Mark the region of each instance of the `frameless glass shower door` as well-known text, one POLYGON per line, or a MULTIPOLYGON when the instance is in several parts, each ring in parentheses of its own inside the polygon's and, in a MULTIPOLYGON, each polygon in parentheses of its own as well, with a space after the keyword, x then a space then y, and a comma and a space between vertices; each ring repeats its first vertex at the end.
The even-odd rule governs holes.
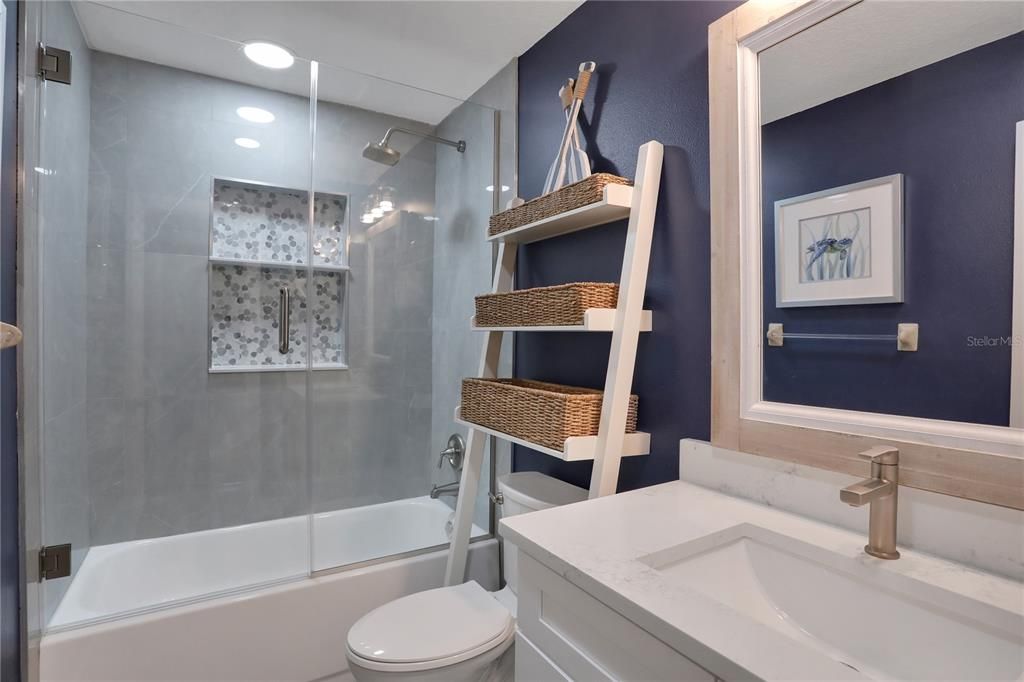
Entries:
MULTIPOLYGON (((27 40, 71 57, 70 84, 38 76, 37 56, 29 60, 23 140, 28 168, 21 260, 26 341, 23 403, 30 553, 45 550, 47 576, 30 590, 31 631, 54 631, 446 545, 460 471, 448 438, 465 430, 453 421, 462 377, 475 373, 481 339, 469 332, 474 295, 488 290, 493 256, 485 231, 491 210, 508 199, 496 168, 500 119, 494 109, 278 53, 272 66, 244 45, 156 22, 103 4, 28 3, 27 40)), ((488 467, 476 504, 475 537, 491 531, 488 467)))
MULTIPOLYGON (((352 199, 353 212, 347 246, 349 287, 346 323, 347 371, 312 373, 313 571, 319 571, 368 562, 446 544, 460 471, 440 455, 451 435, 465 431, 453 422, 461 378, 475 370, 481 339, 469 332, 474 295, 488 290, 492 251, 484 236, 493 201, 496 113, 493 109, 327 65, 318 64, 314 184, 318 192, 344 193, 352 199)), ((474 531, 478 537, 490 533, 487 506, 482 502, 474 531)), ((485 479, 481 499, 489 488, 485 479)))
POLYGON ((32 3, 44 45, 71 52, 71 83, 36 80, 39 116, 25 138, 39 148, 31 179, 37 190, 34 241, 21 254, 34 265, 25 291, 38 305, 38 326, 33 330, 39 381, 27 381, 27 407, 38 430, 35 454, 40 462, 42 542, 52 556, 70 543, 70 575, 43 581, 39 622, 50 630, 308 574, 309 532, 308 370, 342 366, 343 261, 316 255, 317 244, 344 234, 351 210, 345 195, 317 195, 324 224, 311 228, 311 64, 297 58, 290 68, 272 71, 247 60, 241 45, 163 25, 145 25, 148 33, 210 62, 156 63, 137 58, 129 40, 118 54, 88 47, 80 23, 140 28, 147 20, 94 4, 32 3), (311 334, 314 318, 334 326, 311 334))

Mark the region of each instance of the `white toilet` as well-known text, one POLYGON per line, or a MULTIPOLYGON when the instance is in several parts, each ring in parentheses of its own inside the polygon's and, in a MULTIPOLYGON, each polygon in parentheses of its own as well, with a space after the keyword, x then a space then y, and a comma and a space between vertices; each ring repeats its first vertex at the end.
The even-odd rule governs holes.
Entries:
MULTIPOLYGON (((503 562, 506 587, 497 593, 488 592, 474 581, 459 585, 428 590, 395 600, 372 611, 359 620, 348 633, 346 653, 353 676, 361 682, 375 682, 381 680, 413 680, 425 682, 511 681, 515 626, 517 575, 517 548, 506 543, 503 562)), ((518 472, 499 477, 498 485, 503 497, 502 516, 509 516, 581 501, 587 498, 587 491, 536 472, 518 472)))

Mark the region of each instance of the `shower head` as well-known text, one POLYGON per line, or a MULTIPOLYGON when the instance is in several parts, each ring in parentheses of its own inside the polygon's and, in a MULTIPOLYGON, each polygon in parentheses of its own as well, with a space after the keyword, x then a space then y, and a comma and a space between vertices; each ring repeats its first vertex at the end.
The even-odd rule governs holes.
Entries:
POLYGON ((389 146, 389 139, 394 133, 399 132, 429 140, 439 144, 444 144, 454 148, 462 154, 466 148, 465 140, 454 141, 428 134, 397 127, 391 127, 379 143, 370 142, 363 149, 362 156, 369 160, 386 165, 393 166, 399 161, 401 153, 389 146))
POLYGON ((369 160, 386 165, 393 166, 399 161, 401 153, 383 143, 375 143, 371 142, 366 145, 362 153, 363 157, 369 160))

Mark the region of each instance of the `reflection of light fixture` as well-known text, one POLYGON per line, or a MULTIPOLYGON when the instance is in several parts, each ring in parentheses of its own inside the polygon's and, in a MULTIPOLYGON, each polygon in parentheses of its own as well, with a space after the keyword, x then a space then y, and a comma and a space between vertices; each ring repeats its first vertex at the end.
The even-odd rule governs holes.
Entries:
POLYGON ((378 201, 377 205, 385 212, 392 212, 395 208, 395 190, 391 187, 380 187, 378 190, 378 201))
POLYGON ((439 220, 440 219, 436 216, 429 215, 427 216, 423 216, 423 220, 430 222, 435 222, 439 220))
POLYGON ((275 119, 274 114, 262 108, 247 106, 243 106, 236 109, 236 114, 243 119, 255 123, 272 123, 275 119))
MULTIPOLYGON (((506 192, 510 190, 510 187, 506 185, 501 185, 501 190, 502 192, 506 192)), ((489 185, 484 189, 489 192, 493 192, 494 191, 494 187, 493 185, 489 185)))
POLYGON ((282 47, 272 43, 260 41, 247 42, 243 50, 247 58, 261 66, 273 69, 283 69, 291 67, 295 61, 293 56, 289 51, 282 47))
POLYGON ((371 224, 375 222, 375 218, 371 211, 371 204, 369 200, 365 200, 362 204, 362 210, 361 215, 360 222, 366 224, 371 224))
POLYGON ((260 147, 260 143, 256 140, 249 138, 240 137, 235 139, 234 142, 237 146, 247 149, 256 149, 260 147))
POLYGON ((380 206, 375 206, 377 207, 372 208, 370 212, 374 218, 382 218, 385 212, 380 206))

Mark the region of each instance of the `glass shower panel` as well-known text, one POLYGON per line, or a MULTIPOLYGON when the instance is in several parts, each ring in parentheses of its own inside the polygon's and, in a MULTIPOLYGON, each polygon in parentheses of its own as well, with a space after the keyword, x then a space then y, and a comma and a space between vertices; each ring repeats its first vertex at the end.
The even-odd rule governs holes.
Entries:
POLYGON ((41 312, 40 396, 29 403, 39 410, 44 544, 71 543, 72 575, 44 582, 43 622, 51 630, 309 574, 309 460, 308 369, 343 365, 345 348, 336 327, 313 335, 313 322, 342 316, 342 261, 318 256, 315 247, 346 228, 351 208, 344 193, 318 196, 321 224, 311 229, 311 63, 296 59, 292 67, 274 72, 248 61, 239 44, 189 32, 99 5, 44 2, 43 42, 73 52, 72 84, 40 83, 38 245, 26 256, 39 262, 37 282, 41 312), (127 26, 176 48, 164 64, 132 57, 143 52, 126 38, 118 54, 88 48, 77 19, 127 26))
MULTIPOLYGON (((495 111, 488 108, 320 63, 318 67, 314 183, 317 192, 347 195, 353 209, 345 246, 347 269, 346 370, 312 372, 313 571, 324 570, 447 544, 446 528, 455 505, 454 486, 460 473, 439 459, 451 434, 466 432, 453 421, 462 377, 475 373, 482 338, 469 331, 474 296, 489 288, 492 255, 485 233, 493 199, 495 111), (427 139, 424 134, 445 138, 448 142, 427 139)), ((474 536, 490 533, 486 476, 481 485, 474 536)), ((316 201, 317 225, 328 221, 319 219, 326 203, 316 201)), ((314 319, 314 333, 332 327, 314 319)))

